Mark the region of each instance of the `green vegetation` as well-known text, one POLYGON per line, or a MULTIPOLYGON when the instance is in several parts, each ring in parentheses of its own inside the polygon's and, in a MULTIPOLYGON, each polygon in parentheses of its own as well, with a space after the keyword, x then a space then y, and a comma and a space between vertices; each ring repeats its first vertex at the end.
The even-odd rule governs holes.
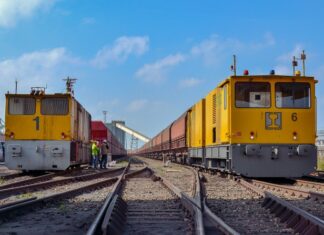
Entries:
POLYGON ((5 179, 1 177, 0 178, 0 185, 5 183, 5 179))

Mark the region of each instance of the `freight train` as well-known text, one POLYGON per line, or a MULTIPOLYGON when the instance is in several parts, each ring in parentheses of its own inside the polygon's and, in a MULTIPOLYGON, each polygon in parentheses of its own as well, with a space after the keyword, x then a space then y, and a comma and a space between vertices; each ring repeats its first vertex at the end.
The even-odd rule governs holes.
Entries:
POLYGON ((136 154, 161 159, 165 157, 177 162, 194 165, 208 169, 225 171, 248 177, 298 177, 309 174, 316 168, 316 157, 317 153, 315 144, 316 132, 316 106, 315 85, 317 81, 312 77, 301 76, 297 74, 293 76, 284 76, 272 74, 268 75, 249 75, 247 70, 243 76, 230 76, 190 108, 136 152, 136 154))
POLYGON ((125 148, 117 139, 102 121, 92 121, 91 124, 91 139, 94 140, 99 141, 101 144, 106 139, 109 147, 109 153, 111 156, 111 160, 116 160, 116 159, 127 155, 126 149, 125 148))
POLYGON ((5 163, 9 169, 26 170, 65 170, 71 166, 89 162, 90 156, 91 116, 79 102, 75 99, 71 93, 45 94, 45 89, 32 89, 31 94, 6 94, 5 127, 5 148, 6 158, 5 163))

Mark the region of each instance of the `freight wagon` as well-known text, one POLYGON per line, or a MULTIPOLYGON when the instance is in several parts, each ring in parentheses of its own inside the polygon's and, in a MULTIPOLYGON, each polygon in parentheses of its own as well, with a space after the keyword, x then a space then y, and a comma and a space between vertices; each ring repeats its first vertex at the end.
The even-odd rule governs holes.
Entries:
POLYGON ((127 154, 126 150, 124 147, 112 133, 102 121, 92 121, 91 124, 91 139, 94 140, 98 141, 101 143, 105 140, 107 140, 109 147, 109 151, 112 157, 112 161, 120 157, 126 156, 127 154))
POLYGON ((31 94, 6 94, 6 107, 5 116, 6 120, 5 141, 6 164, 9 169, 26 170, 65 170, 71 166, 89 162, 90 156, 90 152, 91 116, 82 106, 70 93, 58 94, 45 94, 44 91, 32 90, 31 94))
POLYGON ((316 157, 317 153, 315 144, 316 132, 316 106, 315 85, 317 81, 312 77, 301 76, 261 75, 246 75, 240 76, 232 76, 223 81, 219 85, 186 111, 183 115, 173 122, 165 129, 136 152, 145 156, 157 158, 167 157, 173 160, 191 165, 196 165, 208 169, 226 171, 245 176, 254 177, 298 177, 309 174, 316 168, 316 157))

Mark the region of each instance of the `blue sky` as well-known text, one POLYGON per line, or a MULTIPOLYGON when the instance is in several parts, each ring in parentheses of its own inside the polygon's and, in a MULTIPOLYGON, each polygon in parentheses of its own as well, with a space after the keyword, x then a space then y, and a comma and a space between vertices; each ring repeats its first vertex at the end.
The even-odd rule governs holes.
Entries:
MULTIPOLYGON (((229 69, 233 53, 238 57, 238 74, 245 69, 249 69, 251 74, 267 74, 271 69, 275 69, 277 74, 291 74, 291 56, 300 54, 301 50, 305 49, 307 54, 307 74, 315 76, 320 81, 317 86, 318 108, 318 127, 324 129, 324 86, 321 81, 324 74, 324 33, 322 23, 324 19, 324 2, 315 0, 310 2, 298 0, 246 1, 195 1, 183 0, 171 1, 133 0, 126 1, 86 0, 0 0, 0 91, 4 98, 5 91, 14 91, 14 79, 19 79, 19 92, 28 92, 31 86, 48 86, 48 92, 62 92, 64 88, 63 78, 69 75, 78 79, 75 89, 77 99, 90 111, 94 119, 103 119, 102 110, 108 110, 108 120, 123 119, 130 126, 151 137, 171 122, 231 73, 229 69)), ((0 117, 4 116, 4 99, 0 99, 0 117)))

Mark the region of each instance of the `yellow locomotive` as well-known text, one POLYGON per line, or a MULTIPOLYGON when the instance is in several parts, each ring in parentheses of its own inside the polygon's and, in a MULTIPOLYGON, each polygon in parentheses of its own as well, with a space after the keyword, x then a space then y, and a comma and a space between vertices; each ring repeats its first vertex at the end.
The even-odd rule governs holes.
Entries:
POLYGON ((193 106, 189 112, 187 136, 189 152, 188 156, 195 163, 203 164, 208 168, 224 169, 247 176, 260 177, 298 177, 314 171, 317 151, 315 146, 316 130, 316 112, 315 81, 313 77, 285 76, 267 75, 269 76, 235 76, 229 77, 203 99, 193 106))
POLYGON ((6 143, 6 164, 9 169, 28 170, 66 170, 69 166, 89 162, 90 156, 91 116, 78 102, 71 93, 57 94, 45 94, 45 90, 33 89, 30 94, 6 94, 6 111, 5 115, 6 123, 5 139, 6 143))
POLYGON ((316 132, 316 108, 315 85, 317 81, 313 77, 299 76, 285 76, 272 74, 268 75, 248 75, 247 71, 243 76, 231 76, 222 82, 205 97, 195 104, 163 131, 142 147, 138 152, 147 156, 161 158, 166 156, 176 161, 200 166, 209 169, 223 170, 250 177, 299 177, 315 170, 317 152, 315 144, 316 132), (170 133, 169 137, 161 133, 170 133), (167 149, 163 146, 172 146, 167 149))

